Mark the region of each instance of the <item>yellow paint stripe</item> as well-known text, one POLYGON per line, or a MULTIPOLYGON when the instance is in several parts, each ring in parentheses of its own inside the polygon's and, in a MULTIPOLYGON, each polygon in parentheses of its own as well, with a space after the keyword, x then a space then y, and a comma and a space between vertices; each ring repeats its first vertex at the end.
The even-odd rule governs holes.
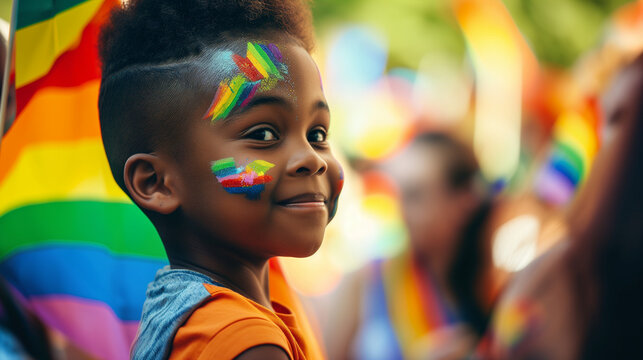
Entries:
POLYGON ((240 75, 236 75, 231 81, 228 87, 229 91, 225 93, 224 97, 221 100, 221 107, 217 106, 217 110, 215 112, 217 117, 225 112, 231 104, 234 105, 233 103, 236 98, 239 91, 244 82, 246 81, 244 77, 240 75))
POLYGON ((269 74, 268 73, 261 64, 254 56, 251 52, 247 52, 247 57, 255 67, 262 75, 264 78, 268 78, 269 74))
POLYGON ((113 202, 129 202, 128 198, 116 184, 112 177, 100 139, 87 139, 73 142, 44 143, 30 146, 23 151, 16 164, 0 187, 0 215, 14 208, 29 204, 61 200, 103 200, 113 202))
POLYGON ((92 19, 101 6, 102 0, 92 0, 82 3, 58 14, 51 19, 34 24, 21 29, 16 32, 16 87, 20 87, 36 80, 48 73, 56 60, 60 55, 77 44, 80 39, 83 30, 92 19))
POLYGON ((213 119, 216 119, 223 110, 224 104, 228 102, 228 98, 232 96, 232 92, 229 85, 224 84, 225 88, 223 90, 224 92, 221 98, 217 104, 216 103, 215 108, 213 111, 213 119))

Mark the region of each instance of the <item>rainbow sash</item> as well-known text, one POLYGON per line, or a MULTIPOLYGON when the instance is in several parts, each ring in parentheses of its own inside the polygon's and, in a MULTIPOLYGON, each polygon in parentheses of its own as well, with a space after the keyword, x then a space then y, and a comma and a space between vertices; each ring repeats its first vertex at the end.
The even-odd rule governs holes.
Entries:
POLYGON ((446 302, 431 276, 423 271, 410 254, 405 253, 394 258, 374 263, 373 280, 365 297, 365 321, 357 341, 357 351, 362 359, 396 359, 411 358, 418 347, 430 348, 430 334, 441 328, 457 323, 459 319, 454 310, 446 302))

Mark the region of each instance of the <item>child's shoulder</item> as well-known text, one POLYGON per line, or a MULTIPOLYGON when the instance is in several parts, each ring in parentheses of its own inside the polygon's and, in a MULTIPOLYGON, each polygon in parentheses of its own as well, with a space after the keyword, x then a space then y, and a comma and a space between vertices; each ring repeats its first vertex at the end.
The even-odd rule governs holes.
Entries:
POLYGON ((167 266, 158 271, 154 279, 148 286, 137 337, 132 349, 132 358, 136 359, 151 358, 166 358, 170 347, 171 341, 176 331, 199 305, 211 296, 204 286, 204 283, 215 284, 210 278, 197 272, 183 269, 173 269, 167 266))
POLYGON ((220 286, 204 283, 204 288, 209 292, 210 297, 198 307, 178 330, 173 341, 171 358, 198 358, 208 354, 216 354, 217 358, 226 359, 232 359, 248 349, 260 345, 274 345, 280 347, 292 358, 296 340, 289 325, 292 313, 284 306, 273 303, 273 306, 277 305, 274 312, 250 300, 235 292, 220 286))

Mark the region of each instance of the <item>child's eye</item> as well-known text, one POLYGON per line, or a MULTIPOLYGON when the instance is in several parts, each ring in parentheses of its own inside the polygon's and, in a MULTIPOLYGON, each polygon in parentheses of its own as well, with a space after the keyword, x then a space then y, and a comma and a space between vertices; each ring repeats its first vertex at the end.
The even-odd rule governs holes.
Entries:
POLYGON ((269 128, 261 128, 250 132, 245 136, 246 138, 255 140, 264 141, 273 141, 278 139, 278 138, 275 131, 269 128))
POLYGON ((311 130, 308 134, 308 141, 311 142, 322 142, 326 141, 327 134, 325 130, 320 128, 318 128, 311 130))

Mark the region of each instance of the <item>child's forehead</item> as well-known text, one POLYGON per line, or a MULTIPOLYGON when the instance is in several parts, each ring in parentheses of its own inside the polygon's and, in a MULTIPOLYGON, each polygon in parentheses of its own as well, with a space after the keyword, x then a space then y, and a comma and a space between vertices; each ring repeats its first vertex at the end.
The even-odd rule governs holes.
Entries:
POLYGON ((292 59, 288 55, 290 48, 302 46, 295 41, 287 37, 239 37, 226 42, 211 46, 206 47, 199 58, 201 64, 216 72, 237 72, 239 70, 239 64, 234 59, 238 57, 248 57, 253 47, 259 50, 252 53, 261 61, 260 55, 263 55, 266 60, 272 60, 272 62, 278 62, 289 63, 292 59))
POLYGON ((222 45, 207 48, 200 57, 199 61, 206 75, 200 78, 211 101, 204 118, 208 118, 215 122, 237 112, 248 104, 253 103, 252 99, 260 95, 277 94, 296 100, 297 87, 303 82, 310 84, 310 72, 314 73, 315 79, 319 77, 317 68, 309 53, 299 44, 288 39, 262 38, 241 38, 222 45))

